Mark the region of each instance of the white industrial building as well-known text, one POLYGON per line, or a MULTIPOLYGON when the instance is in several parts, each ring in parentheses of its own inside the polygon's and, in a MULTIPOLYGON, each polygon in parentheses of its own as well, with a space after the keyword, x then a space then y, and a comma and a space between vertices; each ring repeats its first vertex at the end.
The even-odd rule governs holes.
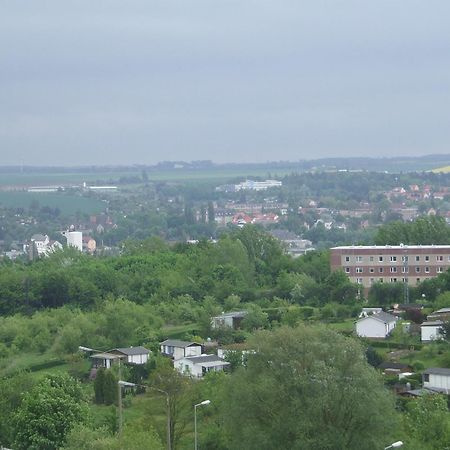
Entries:
POLYGON ((282 186, 282 182, 277 180, 271 180, 259 181, 247 180, 237 185, 235 185, 235 189, 236 191, 245 190, 253 190, 257 191, 266 190, 269 188, 277 187, 281 187, 282 186))
POLYGON ((66 237, 67 242, 67 246, 73 247, 80 251, 81 253, 83 250, 83 236, 81 231, 71 231, 67 230, 69 231, 64 231, 63 230, 62 235, 66 237))

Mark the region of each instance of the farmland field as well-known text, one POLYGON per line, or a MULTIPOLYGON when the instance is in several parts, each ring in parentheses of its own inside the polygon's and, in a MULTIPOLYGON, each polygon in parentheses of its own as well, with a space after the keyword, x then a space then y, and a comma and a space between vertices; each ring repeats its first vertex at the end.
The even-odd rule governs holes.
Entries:
MULTIPOLYGON (((121 178, 141 178, 142 170, 136 170, 109 172, 100 170, 97 172, 44 172, 22 173, 0 173, 0 187, 17 188, 52 185, 63 186, 80 185, 84 182, 91 184, 95 183, 100 184, 105 183, 109 184, 118 183, 121 178)), ((147 171, 149 181, 213 181, 223 182, 238 177, 242 178, 251 177, 269 177, 269 171, 271 177, 280 177, 292 172, 293 169, 284 168, 271 171, 265 168, 244 168, 240 167, 232 168, 218 168, 198 169, 172 169, 156 170, 152 169, 147 171)))
POLYGON ((78 212, 89 214, 94 214, 103 211, 105 207, 104 203, 96 199, 61 193, 33 193, 22 191, 5 191, 0 193, 0 207, 6 207, 29 208, 31 203, 34 202, 40 207, 47 206, 53 208, 59 208, 62 215, 72 215, 78 212))
POLYGON ((83 172, 40 172, 22 173, 16 172, 0 173, 0 186, 21 187, 52 185, 65 186, 76 185, 80 185, 84 182, 93 183, 98 181, 103 182, 118 180, 123 177, 140 175, 140 172, 133 171, 115 172, 100 171, 96 172, 89 171, 83 172))

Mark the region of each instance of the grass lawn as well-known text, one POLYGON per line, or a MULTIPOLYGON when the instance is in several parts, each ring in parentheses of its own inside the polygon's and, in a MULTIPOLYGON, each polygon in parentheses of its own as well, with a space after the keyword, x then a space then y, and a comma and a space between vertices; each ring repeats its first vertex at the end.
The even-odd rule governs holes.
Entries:
POLYGON ((175 325, 171 325, 163 326, 160 331, 160 334, 166 338, 175 339, 182 339, 185 334, 195 334, 198 329, 198 325, 195 323, 189 323, 191 324, 175 325))
POLYGON ((354 317, 349 319, 345 319, 344 321, 340 322, 327 323, 326 325, 336 331, 341 332, 350 332, 354 330, 355 328, 355 321, 354 317))
POLYGON ((0 377, 4 377, 12 375, 21 370, 29 370, 39 376, 45 373, 63 372, 67 372, 68 365, 64 363, 58 358, 54 354, 19 353, 18 354, 7 358, 0 359, 0 377), (45 367, 46 363, 50 367, 45 367), (44 366, 39 368, 40 364, 44 366))

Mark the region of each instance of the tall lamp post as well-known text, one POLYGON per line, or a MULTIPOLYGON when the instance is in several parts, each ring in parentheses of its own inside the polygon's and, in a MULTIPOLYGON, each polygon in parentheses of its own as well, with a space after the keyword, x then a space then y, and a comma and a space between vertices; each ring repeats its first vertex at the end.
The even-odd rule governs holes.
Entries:
POLYGON ((141 387, 151 389, 157 391, 166 395, 167 417, 167 449, 171 450, 171 428, 170 405, 169 393, 161 389, 145 385, 142 385, 121 380, 118 381, 119 391, 119 397, 118 401, 119 405, 119 434, 121 433, 122 425, 122 387, 141 387))
POLYGON ((403 442, 401 441, 397 441, 395 442, 390 445, 384 448, 386 449, 383 450, 386 450, 394 448, 398 448, 403 446, 403 442))
POLYGON ((205 406, 210 404, 211 403, 210 400, 205 400, 195 405, 194 406, 194 428, 195 446, 195 450, 198 450, 197 429, 197 407, 201 406, 205 406))

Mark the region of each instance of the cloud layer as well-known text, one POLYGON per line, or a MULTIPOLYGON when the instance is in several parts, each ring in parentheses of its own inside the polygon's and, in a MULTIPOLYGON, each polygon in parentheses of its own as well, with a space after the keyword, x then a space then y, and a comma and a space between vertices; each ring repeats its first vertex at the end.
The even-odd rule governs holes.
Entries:
POLYGON ((239 161, 294 160, 327 156, 375 155, 379 156, 436 153, 450 153, 450 62, 449 3, 445 1, 391 0, 364 3, 359 0, 128 0, 17 1, 0 3, 0 164, 62 164, 106 164, 149 163, 173 159, 212 159, 219 162, 239 161))

